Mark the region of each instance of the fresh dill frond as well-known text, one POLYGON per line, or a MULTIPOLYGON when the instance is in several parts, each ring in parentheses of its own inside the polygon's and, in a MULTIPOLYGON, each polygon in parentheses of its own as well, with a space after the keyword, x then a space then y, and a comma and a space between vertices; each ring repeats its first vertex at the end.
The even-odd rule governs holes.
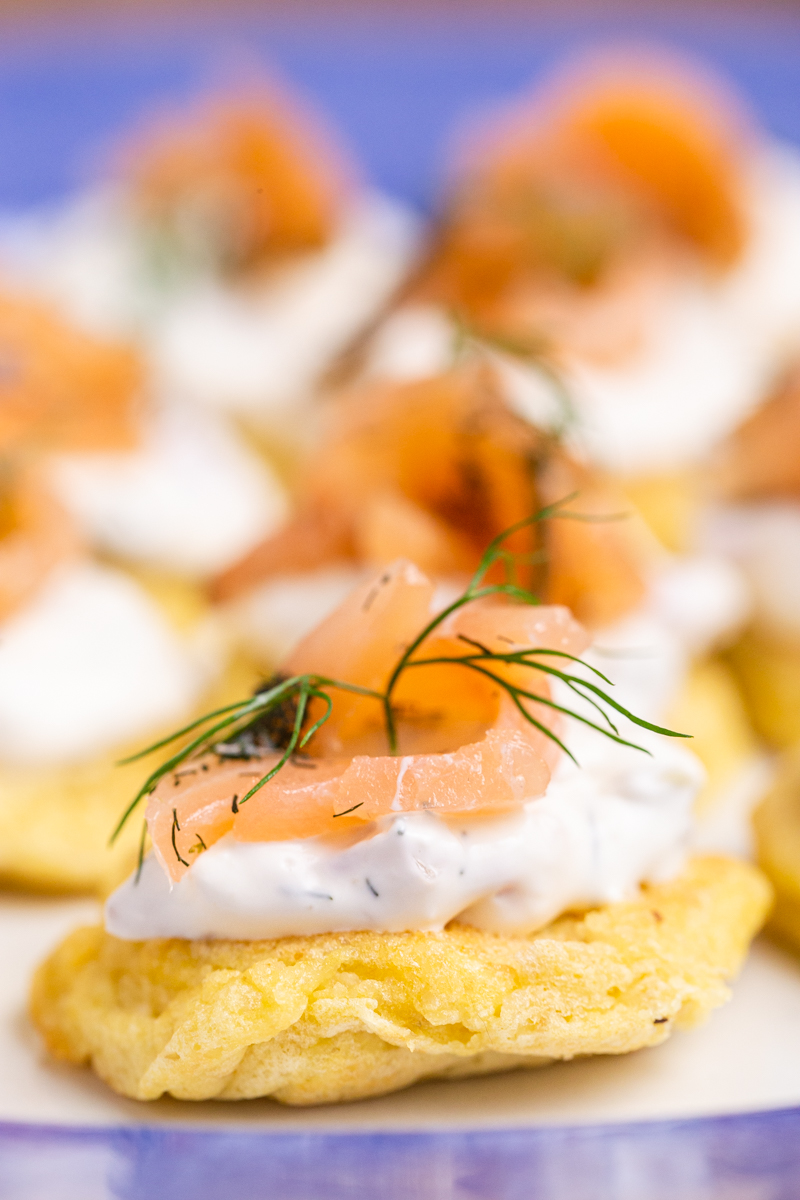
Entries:
MULTIPOLYGON (((614 683, 593 665, 564 651, 535 647, 507 652, 495 651, 475 640, 459 635, 466 647, 464 654, 417 657, 426 640, 456 611, 485 597, 500 596, 522 604, 539 605, 539 597, 514 583, 514 566, 519 556, 505 549, 504 542, 519 530, 549 519, 597 520, 597 516, 578 513, 566 507, 578 496, 575 492, 510 526, 489 544, 464 592, 426 625, 399 658, 389 676, 384 692, 315 674, 288 676, 277 675, 260 686, 252 696, 208 713, 124 761, 129 763, 183 739, 190 738, 150 774, 119 820, 111 838, 112 844, 140 802, 154 791, 160 781, 188 761, 212 751, 222 758, 260 757, 263 753, 281 751, 280 758, 236 803, 237 810, 279 773, 286 763, 303 750, 332 714, 331 691, 341 691, 374 699, 382 706, 389 753, 398 754, 397 711, 393 699, 399 680, 407 670, 448 663, 482 675, 506 692, 525 721, 552 741, 575 762, 573 754, 552 729, 530 711, 530 705, 539 705, 573 718, 619 744, 647 753, 646 749, 622 737, 606 707, 641 728, 668 737, 690 737, 641 719, 611 697, 601 684, 573 673, 568 664, 578 663, 608 688, 614 683), (512 664, 561 681, 569 691, 596 711, 602 723, 504 677, 496 671, 512 664), (489 584, 484 582, 495 563, 504 565, 506 581, 489 584), (323 704, 321 715, 307 728, 310 704, 315 700, 323 704)), ((179 829, 177 810, 173 809, 172 843, 179 858, 175 837, 179 829)), ((140 846, 140 870, 145 837, 140 846)))
MULTIPOLYGON (((297 696, 292 693, 287 695, 277 704, 258 714, 245 726, 214 745, 214 753, 222 758, 248 761, 274 751, 283 751, 291 740, 297 709, 297 696)), ((279 673, 259 684, 252 696, 260 696, 286 679, 285 675, 279 673)))
POLYGON ((176 840, 176 833, 180 831, 180 826, 177 814, 177 810, 174 806, 172 810, 173 816, 173 820, 171 834, 171 839, 173 850, 178 861, 183 865, 187 867, 190 865, 181 855, 177 847, 176 840))

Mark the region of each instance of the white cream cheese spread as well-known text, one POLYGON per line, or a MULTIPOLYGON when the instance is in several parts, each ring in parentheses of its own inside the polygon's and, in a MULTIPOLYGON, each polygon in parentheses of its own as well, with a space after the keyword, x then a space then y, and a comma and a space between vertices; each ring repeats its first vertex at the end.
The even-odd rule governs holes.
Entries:
POLYGON ((255 939, 351 930, 441 930, 452 918, 493 933, 524 933, 536 930, 566 910, 614 902, 632 896, 642 882, 664 880, 681 869, 690 833, 692 801, 702 782, 702 769, 690 753, 671 747, 653 746, 653 757, 606 742, 596 747, 597 734, 579 748, 581 768, 564 759, 544 795, 512 813, 490 817, 441 818, 426 810, 382 818, 347 838, 245 843, 227 835, 197 859, 179 883, 172 885, 153 855, 146 860, 138 884, 133 875, 107 900, 105 926, 115 936, 132 940, 162 937, 255 939))
POLYGON ((158 609, 132 579, 117 571, 86 562, 57 569, 29 605, 0 624, 0 761, 36 766, 75 761, 147 734, 167 722, 175 722, 187 713, 208 681, 210 663, 184 643, 170 630, 158 609))
POLYGON ((123 558, 190 576, 203 576, 226 568, 285 520, 288 502, 282 486, 263 460, 250 451, 223 417, 174 404, 162 406, 146 423, 141 447, 128 452, 59 455, 54 466, 54 480, 61 498, 96 545, 123 558))
POLYGON ((653 314, 642 346, 623 361, 607 364, 572 359, 565 372, 565 382, 580 418, 573 435, 575 446, 596 463, 616 473, 634 475, 678 469, 700 459, 756 405, 769 381, 769 367, 727 314, 721 299, 703 279, 678 279, 653 314))
POLYGON ((0 220, 0 260, 4 279, 53 303, 67 318, 91 334, 102 337, 124 337, 136 332, 157 315, 167 297, 148 271, 143 251, 142 233, 123 194, 111 187, 98 187, 57 205, 21 214, 4 214, 0 220))
POLYGON ((192 290, 166 315, 154 342, 154 363, 168 390, 199 403, 243 413, 269 421, 311 393, 323 372, 388 300, 410 268, 418 249, 419 231, 416 219, 403 207, 378 195, 366 199, 350 216, 330 245, 288 267, 284 273, 245 293, 211 283, 192 290))
POLYGON ((239 636, 255 659, 269 669, 283 660, 295 646, 341 603, 365 577, 365 571, 356 564, 344 561, 307 571, 277 576, 262 582, 231 604, 228 612, 239 636))
POLYGON ((702 535, 703 542, 716 553, 729 556, 742 570, 751 588, 754 619, 761 627, 775 634, 797 641, 800 637, 800 504, 787 499, 783 501, 732 504, 711 509, 706 513, 702 535))

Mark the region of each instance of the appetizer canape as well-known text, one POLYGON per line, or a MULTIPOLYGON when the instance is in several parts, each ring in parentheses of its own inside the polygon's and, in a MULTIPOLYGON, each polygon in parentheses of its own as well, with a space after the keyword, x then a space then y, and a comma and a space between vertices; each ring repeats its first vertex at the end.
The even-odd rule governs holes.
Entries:
POLYGON ((284 86, 258 82, 209 94, 144 124, 117 156, 116 182, 108 195, 88 196, 48 220, 0 223, 0 259, 28 286, 36 285, 67 307, 68 315, 101 332, 140 337, 158 376, 160 390, 187 402, 238 414, 264 439, 273 453, 285 453, 304 437, 308 422, 293 418, 293 409, 308 400, 329 365, 382 308, 415 261, 420 223, 410 210, 365 186, 332 131, 284 86))
POLYGON ((156 336, 156 361, 169 385, 196 401, 240 412, 259 428, 284 441, 301 440, 306 422, 287 418, 313 394, 327 368, 384 305, 410 268, 417 240, 416 222, 402 207, 363 188, 340 151, 275 91, 264 89, 207 99, 146 142, 134 164, 133 191, 147 218, 161 227, 169 245, 191 243, 196 255, 211 257, 217 269, 202 286, 191 289, 167 316, 156 336))
MULTIPOLYGON (((32 992, 32 1015, 54 1055, 91 1066, 115 1089, 134 1098, 235 1099, 269 1095, 289 1104, 332 1102, 385 1093, 427 1077, 477 1074, 595 1053, 622 1053, 660 1043, 674 1030, 694 1025, 728 996, 728 985, 767 909, 770 889, 754 867, 718 858, 687 860, 692 803, 703 773, 693 756, 611 698, 608 681, 579 659, 591 639, 565 607, 544 605, 512 579, 516 557, 501 534, 492 544, 463 592, 443 605, 434 584, 411 562, 398 560, 358 587, 247 701, 221 709, 175 735, 181 747, 150 775, 125 815, 146 797, 151 852, 106 904, 105 927, 74 932, 38 970, 32 992)), ((516 533, 548 516, 543 510, 516 533)))
POLYGON ((800 324, 800 164, 795 153, 769 142, 733 95, 693 64, 658 53, 629 51, 580 58, 472 136, 453 171, 429 260, 384 340, 392 344, 383 364, 412 372, 416 354, 431 366, 438 330, 454 316, 517 358, 518 374, 539 360, 561 375, 576 417, 569 437, 596 463, 617 475, 665 543, 678 549, 690 542, 699 470, 708 451, 758 403, 773 373, 797 341, 800 324))
POLYGON ((284 490, 275 473, 252 452, 221 415, 196 413, 171 395, 157 392, 140 356, 131 345, 91 336, 60 318, 51 307, 25 296, 0 292, 0 352, 4 369, 0 385, 0 455, 17 459, 47 458, 51 486, 79 524, 88 544, 126 564, 195 582, 233 562, 282 519, 287 508, 284 490))

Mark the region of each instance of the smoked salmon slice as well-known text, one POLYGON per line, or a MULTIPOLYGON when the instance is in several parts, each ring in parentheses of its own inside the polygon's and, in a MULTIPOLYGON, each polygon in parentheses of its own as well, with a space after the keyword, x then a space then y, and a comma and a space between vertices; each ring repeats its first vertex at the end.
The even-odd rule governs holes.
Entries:
POLYGON ((44 304, 33 300, 0 294, 0 453, 7 456, 52 451, 81 451, 127 450, 136 446, 144 381, 143 368, 135 351, 127 345, 102 342, 65 323, 44 304))
MULTIPOLYGON (((373 568, 407 556, 435 579, 472 574, 489 541, 539 508, 577 492, 575 509, 597 515, 618 513, 627 506, 610 483, 568 455, 555 439, 536 429, 509 411, 497 373, 483 360, 416 383, 376 383, 347 392, 330 403, 328 436, 305 470, 299 489, 301 500, 290 523, 213 581, 214 599, 227 602, 267 580, 343 560, 356 561, 373 568)), ((557 519, 519 530, 506 542, 509 550, 527 555, 520 563, 517 579, 550 603, 568 605, 579 619, 593 625, 609 623, 637 605, 645 595, 643 554, 633 522, 590 523, 557 519)))
POLYGON ((688 248, 717 269, 727 269, 738 259, 749 236, 744 183, 754 138, 750 118, 721 82, 669 55, 616 53, 580 58, 468 140, 440 226, 436 247, 418 288, 419 297, 455 304, 486 323, 520 302, 529 286, 591 288, 600 284, 621 258, 659 244, 678 253, 688 248))
POLYGON ((48 487, 41 467, 29 464, 14 467, 9 464, 0 479, 0 621, 25 604, 34 596, 56 566, 79 556, 83 549, 82 540, 75 521, 48 487))
MULTIPOLYGON (((197 855, 227 833, 242 841, 271 841, 333 834, 360 827, 382 815, 425 809, 445 814, 510 809, 544 793, 559 752, 556 742, 525 719, 502 686, 484 674, 447 661, 408 667, 391 696, 398 727, 399 754, 389 754, 382 704, 374 698, 331 689, 332 714, 310 741, 307 754, 297 755, 243 805, 238 802, 280 758, 279 750, 250 761, 205 756, 164 777, 149 799, 146 819, 156 855, 173 880, 180 879, 197 855)), ((384 692, 396 662, 431 621, 435 585, 410 562, 399 560, 354 591, 294 652, 281 672, 290 677, 309 673, 384 692)), ((417 649, 411 660, 451 658, 481 651, 504 652, 534 648, 580 656, 590 638, 564 607, 520 605, 486 597, 451 613, 417 649)), ((492 672, 546 699, 550 696, 546 676, 512 663, 491 661, 492 672)), ((546 730, 559 729, 558 713, 531 700, 527 707, 546 730)), ((319 715, 314 702, 308 721, 319 715)), ((563 659, 543 660, 562 667, 563 659)))
POLYGON ((163 115, 132 140, 125 156, 124 169, 136 204, 145 217, 195 253, 215 252, 222 268, 235 271, 257 266, 283 255, 315 249, 327 243, 335 231, 351 188, 352 170, 330 134, 296 100, 274 86, 262 84, 246 89, 218 93, 181 111, 163 115))

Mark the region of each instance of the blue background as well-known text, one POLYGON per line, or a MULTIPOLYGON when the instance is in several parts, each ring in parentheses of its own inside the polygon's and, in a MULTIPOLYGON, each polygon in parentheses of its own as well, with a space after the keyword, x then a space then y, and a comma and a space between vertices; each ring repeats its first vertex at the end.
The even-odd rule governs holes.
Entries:
POLYGON ((22 207, 58 198, 92 175, 117 134, 162 99, 183 97, 211 82, 233 77, 254 63, 273 64, 310 95, 342 129, 376 183, 425 209, 435 201, 442 153, 457 119, 513 94, 570 49, 623 35, 656 39, 698 53, 732 77, 750 99, 766 126, 800 143, 800 15, 780 11, 675 13, 601 19, 567 8, 562 16, 464 11, 457 19, 416 7, 413 14, 330 15, 196 21, 191 29, 166 23, 144 28, 69 29, 5 36, 0 42, 0 207, 22 207))

